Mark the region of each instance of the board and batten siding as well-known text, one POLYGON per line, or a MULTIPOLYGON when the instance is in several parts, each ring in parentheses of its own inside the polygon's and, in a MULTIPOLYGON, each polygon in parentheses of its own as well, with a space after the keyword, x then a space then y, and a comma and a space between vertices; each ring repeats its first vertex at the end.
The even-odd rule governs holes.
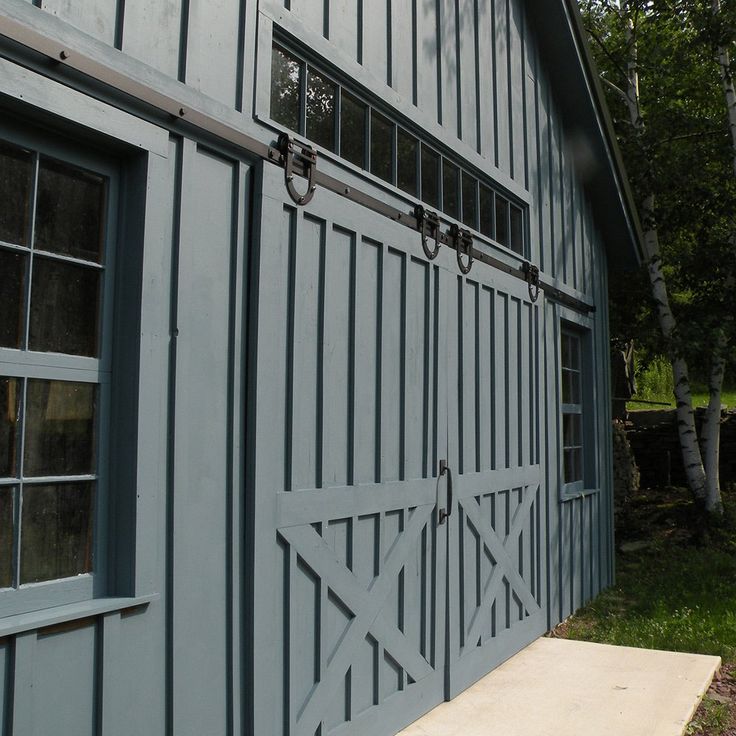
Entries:
MULTIPOLYGON (((168 157, 152 160, 148 176, 142 286, 143 312, 141 401, 151 416, 137 470, 141 493, 150 495, 147 510, 157 530, 157 543, 144 560, 159 597, 146 607, 0 638, 0 735, 5 736, 112 735, 193 736, 248 733, 251 629, 249 606, 249 489, 245 480, 246 428, 245 381, 252 191, 258 192, 258 174, 230 148, 216 151, 213 141, 173 132, 168 157)), ((559 329, 566 310, 549 300, 522 320, 524 341, 535 335, 539 374, 524 373, 516 390, 538 392, 534 410, 542 420, 538 454, 532 438, 526 463, 539 463, 542 475, 525 539, 537 541, 524 550, 529 585, 552 627, 613 580, 610 458, 606 256, 563 126, 549 69, 543 69, 522 0, 283 0, 75 0, 35 0, 54 22, 33 21, 80 49, 158 89, 185 96, 188 102, 265 141, 274 140, 274 130, 252 118, 260 80, 271 76, 256 60, 268 59, 274 25, 301 38, 344 77, 470 163, 529 202, 530 258, 561 286, 597 305, 589 322, 596 379, 599 492, 560 503, 559 329), (536 564, 531 549, 547 558, 536 564)), ((464 468, 479 472, 495 468, 487 453, 506 454, 530 417, 502 418, 515 440, 491 434, 480 371, 491 365, 491 345, 482 340, 491 291, 471 276, 458 281, 456 323, 460 328, 456 371, 468 374, 454 420, 464 439, 460 449, 464 468)), ((343 434, 342 414, 326 424, 319 467, 305 444, 293 443, 296 461, 282 469, 296 486, 309 486, 314 474, 337 486, 375 473, 375 433, 350 438, 362 448, 349 469, 330 448, 343 434)), ((404 436, 404 457, 415 464, 414 475, 429 476, 438 454, 433 447, 415 446, 418 436, 388 422, 391 411, 399 424, 417 420, 422 412, 409 387, 405 418, 389 401, 382 416, 387 448, 404 436)), ((407 208, 405 198, 368 178, 361 185, 376 196, 407 208)), ((325 321, 320 329, 343 348, 351 339, 344 325, 325 321)), ((349 236, 335 231, 334 269, 345 268, 349 236)), ((406 276, 416 286, 425 284, 424 264, 409 258, 406 276)), ((261 228, 263 249, 286 236, 265 224, 261 228)), ((313 422, 314 406, 304 399, 293 407, 303 421, 313 422)), ((304 226, 315 244, 322 236, 307 207, 304 226)), ((399 457, 384 455, 385 472, 398 474, 399 457)), ((361 372, 378 370, 358 352, 355 361, 361 372)), ((427 330, 428 315, 414 311, 417 329, 427 330)), ((325 380, 342 385, 349 366, 345 367, 325 380)), ((365 269, 375 268, 373 247, 365 247, 365 269)), ((0 15, 24 1, 0 0, 0 15)), ((334 546, 340 545, 344 528, 334 526, 334 546)), ((376 399, 367 393, 354 398, 368 404, 376 399)), ((422 258, 417 234, 415 256, 422 258)), ((326 171, 341 171, 325 161, 326 171)))
POLYGON ((158 597, 147 605, 125 611, 115 611, 0 639, 0 733, 4 736, 90 736, 136 734, 147 736, 241 733, 242 693, 242 495, 243 402, 241 381, 243 377, 245 272, 250 212, 246 208, 252 171, 250 165, 188 139, 172 137, 168 159, 151 156, 148 185, 144 265, 142 292, 144 324, 141 336, 141 405, 145 407, 147 437, 141 437, 138 462, 139 494, 150 495, 145 508, 156 528, 156 545, 137 564, 148 567, 158 597))
MULTIPOLYGON (((533 33, 522 0, 390 0, 370 4, 367 0, 216 0, 163 0, 159 4, 141 0, 36 0, 41 8, 106 44, 201 93, 205 109, 209 99, 249 116, 254 93, 257 47, 270 47, 270 22, 296 36, 375 97, 383 100, 447 146, 493 177, 529 193, 531 257, 544 271, 575 291, 593 297, 596 285, 581 267, 590 244, 581 237, 582 224, 572 212, 574 202, 584 220, 589 207, 552 92, 549 70, 541 68, 533 33)), ((265 69, 258 76, 269 79, 265 69)))

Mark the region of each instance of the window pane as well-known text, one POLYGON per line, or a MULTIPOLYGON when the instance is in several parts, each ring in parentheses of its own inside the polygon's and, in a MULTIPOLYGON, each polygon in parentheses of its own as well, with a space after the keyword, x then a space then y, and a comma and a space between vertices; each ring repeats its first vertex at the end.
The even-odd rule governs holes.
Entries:
POLYGON ((518 207, 511 205, 511 238, 510 245, 511 249, 520 254, 522 254, 524 249, 523 238, 523 223, 522 212, 518 207))
POLYGON ((103 177, 41 156, 39 167, 38 198, 35 225, 35 248, 98 262, 102 261, 102 245, 104 234, 105 181, 103 177))
POLYGON ((30 329, 29 346, 31 350, 97 357, 99 352, 98 339, 99 294, 100 272, 94 269, 44 258, 38 257, 34 259, 30 313, 30 329))
POLYGON ((580 373, 563 368, 562 375, 562 400, 564 404, 581 404, 580 379, 580 373))
POLYGON ((582 447, 581 415, 567 413, 563 415, 563 444, 565 448, 582 447))
POLYGON ((14 378, 0 377, 0 477, 16 477, 16 456, 18 444, 17 433, 17 426, 21 381, 14 378))
POLYGON ((28 379, 25 419, 24 476, 28 477, 89 474, 95 471, 95 426, 97 393, 95 384, 28 379))
POLYGON ((22 347, 23 331, 23 312, 25 273, 27 256, 0 248, 0 347, 18 348, 22 347))
POLYGON ((26 486, 23 490, 21 528, 20 580, 22 584, 73 576, 92 571, 92 515, 94 482, 35 486, 26 486))
POLYGON ((397 137, 398 145, 397 160, 398 170, 398 187, 412 196, 417 196, 417 166, 418 140, 403 130, 399 128, 397 137))
POLYGON ((371 110, 371 173, 388 182, 393 182, 392 170, 393 166, 393 124, 383 116, 371 110))
POLYGON ((443 208, 444 212, 455 219, 459 219, 459 168, 445 160, 443 160, 443 208))
POLYGON ((274 45, 272 51, 271 107, 270 115, 273 120, 296 132, 300 132, 300 97, 302 66, 300 62, 281 48, 274 45))
POLYGON ((367 106, 344 91, 341 96, 341 156, 357 166, 365 168, 366 115, 367 106))
POLYGON ((462 218, 464 223, 470 227, 478 229, 477 216, 477 204, 476 195, 478 181, 474 178, 463 171, 462 178, 462 218))
POLYGON ((480 189, 480 232, 493 239, 494 195, 492 191, 481 184, 480 189))
POLYGON ((336 85, 313 70, 309 67, 308 74, 307 101, 307 137, 319 145, 331 151, 335 151, 336 111, 336 85))
POLYGON ((421 159, 421 183, 422 187, 421 198, 429 207, 440 208, 439 194, 440 190, 439 185, 439 177, 440 155, 422 144, 421 159))
POLYGON ((3 486, 0 490, 0 589, 13 586, 13 550, 14 536, 13 529, 14 525, 13 518, 13 499, 14 489, 3 486))
POLYGON ((561 359, 563 368, 573 368, 575 367, 571 360, 571 342, 573 338, 568 334, 562 332, 561 345, 561 352, 562 354, 561 359))
POLYGON ((500 245, 508 246, 508 231, 509 205, 508 201, 496 194, 496 204, 495 208, 496 218, 496 240, 500 245))
POLYGON ((577 336, 571 335, 569 337, 570 361, 570 367, 579 371, 581 369, 580 360, 580 340, 577 336))
POLYGON ((582 471, 582 449, 572 449, 564 451, 564 483, 571 483, 583 480, 582 471))
POLYGON ((31 194, 33 173, 33 153, 1 141, 0 140, 0 240, 21 245, 28 245, 31 194))

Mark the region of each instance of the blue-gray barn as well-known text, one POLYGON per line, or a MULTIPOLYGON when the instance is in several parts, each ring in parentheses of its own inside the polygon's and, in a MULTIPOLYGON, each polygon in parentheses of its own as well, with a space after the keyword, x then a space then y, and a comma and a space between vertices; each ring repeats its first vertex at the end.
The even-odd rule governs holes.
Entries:
POLYGON ((614 580, 606 281, 609 267, 638 264, 641 236, 574 0, 0 0, 0 733, 4 736, 387 736, 472 683, 590 599, 614 580))

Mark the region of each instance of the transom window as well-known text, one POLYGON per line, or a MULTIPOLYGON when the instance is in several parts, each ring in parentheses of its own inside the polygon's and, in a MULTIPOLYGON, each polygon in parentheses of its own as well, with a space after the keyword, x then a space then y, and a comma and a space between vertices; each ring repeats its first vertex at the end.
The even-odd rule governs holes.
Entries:
POLYGON ((525 253, 525 219, 522 207, 497 190, 491 182, 470 172, 450 156, 440 152, 342 85, 283 45, 275 42, 272 48, 271 106, 270 116, 273 120, 424 202, 428 207, 439 210, 521 255, 525 253))
POLYGON ((579 484, 582 489, 584 479, 583 398, 582 352, 581 335, 563 329, 561 339, 562 420, 563 428, 563 479, 565 484, 579 484))
MULTIPOLYGON (((19 600, 32 600, 33 589, 45 582, 67 580, 69 596, 59 598, 59 603, 91 596, 95 567, 95 517, 105 473, 99 431, 109 393, 109 341, 104 338, 105 307, 111 295, 111 263, 106 247, 111 178, 35 147, 0 138, 0 588, 15 589, 19 600)), ((34 606, 18 604, 18 611, 34 606)))

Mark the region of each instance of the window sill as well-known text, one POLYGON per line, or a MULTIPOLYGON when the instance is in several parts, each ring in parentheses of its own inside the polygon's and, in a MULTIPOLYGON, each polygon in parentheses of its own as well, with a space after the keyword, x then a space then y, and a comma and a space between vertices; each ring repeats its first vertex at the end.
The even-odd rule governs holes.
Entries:
POLYGON ((0 638, 65 623, 76 620, 147 605, 158 598, 158 593, 144 596, 134 597, 102 598, 64 605, 47 609, 0 618, 0 638))
POLYGON ((600 494, 600 488, 595 488, 593 489, 574 490, 568 491, 562 490, 560 494, 560 502, 563 503, 584 498, 591 496, 600 494))

